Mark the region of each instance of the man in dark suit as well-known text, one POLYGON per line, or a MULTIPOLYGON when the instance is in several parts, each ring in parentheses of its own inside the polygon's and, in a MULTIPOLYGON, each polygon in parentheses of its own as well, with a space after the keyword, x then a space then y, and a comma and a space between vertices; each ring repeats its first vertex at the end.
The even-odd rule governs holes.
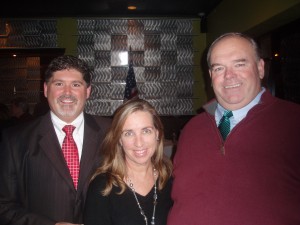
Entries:
POLYGON ((50 112, 29 123, 8 130, 4 134, 0 154, 0 225, 39 225, 82 224, 82 211, 90 178, 99 161, 99 149, 105 133, 110 124, 110 120, 103 118, 97 118, 83 112, 85 104, 91 93, 90 74, 88 66, 81 60, 72 56, 60 56, 51 62, 45 74, 44 94, 48 101, 50 108, 50 112), (75 127, 73 138, 76 144, 77 161, 80 161, 78 180, 73 181, 67 161, 62 150, 66 135, 62 129, 65 125, 71 125, 75 127))

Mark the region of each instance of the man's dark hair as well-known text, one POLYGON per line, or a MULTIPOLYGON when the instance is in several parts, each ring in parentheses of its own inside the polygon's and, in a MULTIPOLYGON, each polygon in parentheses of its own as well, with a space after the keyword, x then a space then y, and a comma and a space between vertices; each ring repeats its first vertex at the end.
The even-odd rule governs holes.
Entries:
POLYGON ((91 80, 90 69, 87 63, 80 59, 74 56, 68 55, 64 55, 56 58, 51 61, 45 73, 45 82, 48 83, 54 72, 55 72, 67 69, 74 69, 78 71, 83 74, 82 75, 84 80, 87 84, 87 86, 91 86, 90 85, 91 80))

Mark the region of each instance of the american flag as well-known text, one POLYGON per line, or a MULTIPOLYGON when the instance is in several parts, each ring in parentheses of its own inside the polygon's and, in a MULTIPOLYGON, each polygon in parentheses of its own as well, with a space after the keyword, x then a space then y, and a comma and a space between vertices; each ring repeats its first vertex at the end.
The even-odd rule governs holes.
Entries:
POLYGON ((137 97, 138 93, 138 90, 136 84, 135 76, 133 66, 132 60, 129 65, 129 68, 128 73, 126 79, 126 85, 124 95, 124 102, 134 97, 137 97))

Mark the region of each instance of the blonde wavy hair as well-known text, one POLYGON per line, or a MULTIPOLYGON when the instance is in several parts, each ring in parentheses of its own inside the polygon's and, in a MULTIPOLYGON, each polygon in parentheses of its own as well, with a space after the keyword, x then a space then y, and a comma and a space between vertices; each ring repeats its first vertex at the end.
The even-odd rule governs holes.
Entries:
POLYGON ((153 106, 145 100, 136 98, 136 99, 129 100, 119 107, 114 114, 111 126, 103 141, 101 150, 103 155, 101 165, 97 169, 92 178, 93 179, 100 174, 105 174, 107 179, 105 187, 101 194, 105 196, 111 192, 113 185, 118 187, 122 190, 117 194, 122 194, 126 188, 126 184, 124 180, 126 173, 125 155, 120 142, 123 127, 128 116, 137 111, 149 112, 152 116, 154 126, 158 131, 159 135, 158 138, 158 144, 154 154, 151 159, 152 163, 158 174, 158 189, 161 190, 166 185, 167 181, 172 175, 172 164, 169 158, 166 157, 163 152, 164 142, 164 131, 162 123, 157 112, 153 106))

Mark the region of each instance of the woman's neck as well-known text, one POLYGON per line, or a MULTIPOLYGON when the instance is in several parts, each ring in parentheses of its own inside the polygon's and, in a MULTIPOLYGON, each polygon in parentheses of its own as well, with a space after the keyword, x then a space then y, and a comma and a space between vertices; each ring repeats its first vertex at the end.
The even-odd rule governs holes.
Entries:
POLYGON ((152 188, 153 188, 156 178, 152 164, 147 165, 135 166, 128 164, 127 165, 127 173, 125 179, 124 177, 125 182, 129 185, 133 185, 134 188, 136 192, 143 196, 147 195, 152 188))
POLYGON ((151 163, 149 163, 145 165, 135 165, 131 163, 127 162, 126 163, 127 171, 126 175, 131 178, 134 179, 135 177, 144 178, 150 175, 151 176, 153 176, 153 167, 151 163))

